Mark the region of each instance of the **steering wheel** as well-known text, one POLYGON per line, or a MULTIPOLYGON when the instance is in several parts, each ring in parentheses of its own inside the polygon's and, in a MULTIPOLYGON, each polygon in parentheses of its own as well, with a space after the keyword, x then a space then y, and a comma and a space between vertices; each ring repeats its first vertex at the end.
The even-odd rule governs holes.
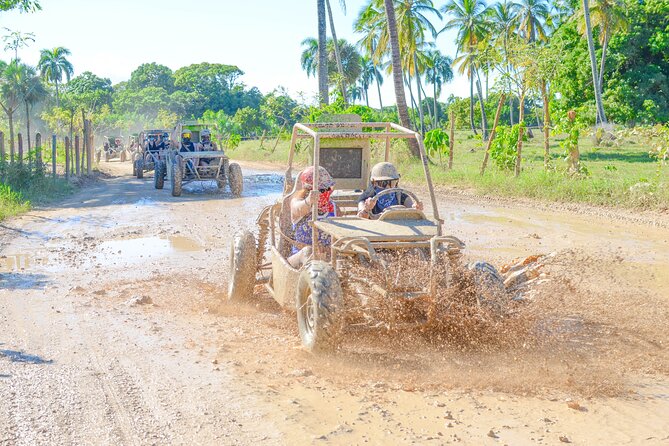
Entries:
MULTIPOLYGON (((391 194, 404 194, 411 198, 413 202, 417 205, 421 205, 421 202, 416 195, 412 192, 401 188, 396 187, 394 188, 386 189, 376 194, 376 195, 371 198, 376 202, 380 197, 391 194)), ((406 209, 406 207, 400 204, 386 207, 383 212, 391 210, 400 209, 406 209)))

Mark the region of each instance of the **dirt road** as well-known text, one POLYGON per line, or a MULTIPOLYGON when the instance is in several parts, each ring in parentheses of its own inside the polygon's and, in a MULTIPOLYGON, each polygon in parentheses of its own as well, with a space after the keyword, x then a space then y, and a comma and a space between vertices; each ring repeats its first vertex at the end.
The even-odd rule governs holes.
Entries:
POLYGON ((353 336, 337 354, 315 357, 301 350, 293 316, 283 312, 262 292, 250 304, 240 308, 225 303, 229 243, 235 231, 252 224, 260 209, 280 196, 280 176, 245 167, 245 194, 239 199, 211 188, 192 187, 179 199, 154 189, 150 178, 139 180, 129 177, 130 165, 112 162, 106 166, 114 175, 61 203, 0 224, 0 445, 67 444, 465 444, 667 444, 669 440, 669 363, 667 325, 669 318, 669 230, 597 217, 490 203, 444 194, 439 203, 448 231, 466 241, 471 258, 487 258, 498 265, 520 255, 558 252, 546 270, 548 279, 525 308, 533 323, 532 331, 510 324, 503 344, 370 332, 353 336))

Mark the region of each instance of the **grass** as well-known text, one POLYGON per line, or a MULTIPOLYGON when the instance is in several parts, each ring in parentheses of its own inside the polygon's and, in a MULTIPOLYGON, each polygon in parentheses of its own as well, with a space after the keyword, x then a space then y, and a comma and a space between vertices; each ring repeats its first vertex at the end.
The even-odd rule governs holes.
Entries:
POLYGON ((11 164, 0 162, 0 221, 27 211, 35 204, 44 204, 71 193, 75 188, 61 177, 55 179, 29 169, 26 164, 11 164))
MULTIPOLYGON (((567 166, 563 156, 564 150, 558 145, 562 137, 552 137, 550 147, 552 169, 546 170, 543 163, 543 137, 535 130, 535 136, 524 143, 523 152, 523 171, 517 179, 512 172, 500 170, 491 159, 484 176, 479 174, 484 152, 483 143, 466 131, 457 131, 455 138, 453 170, 436 162, 430 167, 434 183, 472 190, 476 193, 495 196, 523 197, 552 202, 578 202, 615 207, 664 210, 669 209, 669 166, 660 166, 643 143, 630 139, 618 140, 610 147, 595 147, 592 137, 583 137, 579 140, 580 160, 588 174, 570 175, 566 173, 567 166)), ((261 149, 258 141, 243 141, 237 149, 227 151, 232 159, 267 162, 282 165, 286 165, 289 146, 289 140, 281 140, 274 151, 274 139, 265 141, 261 149)), ((397 140, 393 144, 392 157, 406 180, 413 183, 423 183, 424 179, 421 163, 410 157, 403 142, 397 140)), ((309 162, 312 150, 310 141, 304 139, 294 161, 301 166, 309 162)), ((383 143, 372 142, 372 155, 376 160, 383 152, 383 143)), ((447 165, 447 155, 443 161, 447 165)))

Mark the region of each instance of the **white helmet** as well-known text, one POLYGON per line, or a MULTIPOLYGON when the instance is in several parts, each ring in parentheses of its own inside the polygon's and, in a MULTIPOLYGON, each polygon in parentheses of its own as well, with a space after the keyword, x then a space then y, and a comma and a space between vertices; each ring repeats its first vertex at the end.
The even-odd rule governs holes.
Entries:
POLYGON ((386 162, 380 162, 372 167, 370 177, 371 181, 394 180, 399 180, 400 176, 396 168, 392 163, 386 162))
POLYGON ((203 129, 200 134, 201 137, 206 136, 210 136, 211 134, 210 130, 208 129, 203 129))

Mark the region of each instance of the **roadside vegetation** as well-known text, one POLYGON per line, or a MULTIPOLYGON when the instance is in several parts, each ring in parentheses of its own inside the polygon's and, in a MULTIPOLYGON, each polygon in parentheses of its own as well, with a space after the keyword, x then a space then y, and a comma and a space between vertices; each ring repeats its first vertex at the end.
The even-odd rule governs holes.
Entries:
MULTIPOLYGON (((1 157, 12 166, 4 171, 20 171, 23 155, 34 153, 35 132, 73 139, 89 120, 98 142, 104 136, 128 136, 146 128, 172 128, 181 119, 195 119, 211 127, 213 138, 234 157, 283 163, 289 133, 295 121, 317 121, 325 115, 357 114, 365 121, 394 121, 424 134, 439 182, 494 195, 525 196, 547 200, 580 201, 616 206, 666 208, 669 101, 669 3, 665 0, 506 0, 487 3, 481 0, 369 0, 355 17, 353 27, 359 38, 355 43, 338 38, 331 7, 346 7, 346 1, 317 0, 318 35, 304 37, 294 64, 318 80, 318 95, 293 97, 281 86, 266 94, 243 82, 244 70, 233 64, 203 62, 175 69, 148 60, 131 72, 128 80, 116 84, 91 72, 75 73, 69 49, 57 46, 41 49, 39 61, 23 61, 19 56, 22 49, 35 43, 34 34, 8 30, 3 39, 11 58, 0 62, 1 157), (469 85, 464 97, 443 97, 442 91, 456 73, 466 77, 469 85), (456 130, 453 168, 444 165, 450 158, 450 129, 456 130), (394 98, 382 98, 380 85, 393 82, 394 98), (481 165, 487 150, 490 158, 485 166, 481 165)), ((25 177, 39 186, 27 186, 25 181, 11 183, 7 174, 0 181, 18 194, 10 202, 23 203, 45 197, 31 190, 45 190, 39 169, 25 177)), ((420 165, 416 145, 411 145, 400 163, 407 179, 415 178, 420 165)), ((12 0, 0 4, 0 11, 15 9, 30 13, 40 9, 39 0, 12 0)))

